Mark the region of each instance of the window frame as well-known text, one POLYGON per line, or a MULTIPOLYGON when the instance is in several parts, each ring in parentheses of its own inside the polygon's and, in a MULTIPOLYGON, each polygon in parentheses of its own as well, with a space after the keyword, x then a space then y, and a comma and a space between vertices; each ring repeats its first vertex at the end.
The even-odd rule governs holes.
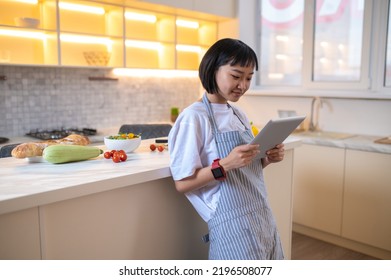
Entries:
MULTIPOLYGON (((315 0, 305 0, 304 16, 303 45, 303 58, 302 83, 298 86, 264 86, 260 85, 260 75, 256 75, 248 94, 259 95, 284 96, 317 96, 347 98, 374 99, 391 99, 391 88, 385 86, 384 80, 386 65, 386 51, 388 22, 390 15, 388 15, 389 7, 391 0, 366 0, 364 8, 362 59, 360 81, 356 82, 343 82, 339 81, 333 82, 312 81, 312 72, 314 52, 314 25, 307 22, 314 22, 315 16, 315 0)), ((254 19, 256 23, 261 23, 261 0, 247 0, 238 2, 240 27, 239 29, 240 39, 249 44, 259 55, 262 29, 261 24, 254 24, 254 19), (253 14, 249 16, 251 9, 253 14)))

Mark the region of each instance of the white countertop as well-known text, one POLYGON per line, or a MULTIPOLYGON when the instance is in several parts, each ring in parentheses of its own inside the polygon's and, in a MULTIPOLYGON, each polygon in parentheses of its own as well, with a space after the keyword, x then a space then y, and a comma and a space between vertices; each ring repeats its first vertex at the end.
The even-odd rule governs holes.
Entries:
POLYGON ((294 135, 303 141, 302 142, 306 144, 326 146, 333 147, 350 149, 357 150, 382 153, 391 154, 391 144, 379 144, 374 142, 374 141, 384 137, 379 136, 359 135, 355 135, 349 138, 343 139, 338 139, 320 138, 309 136, 304 136, 299 133, 294 135))
MULTIPOLYGON (((134 152, 129 154, 126 162, 115 163, 111 160, 105 159, 102 154, 97 158, 79 162, 60 164, 53 164, 45 162, 31 162, 26 159, 6 158, 0 158, 0 214, 7 213, 69 199, 91 194, 155 180, 172 176, 169 169, 169 152, 150 151, 149 146, 155 139, 143 140, 140 147, 134 152)), ((295 137, 289 137, 284 143, 287 150, 300 145, 301 141, 295 137)), ((100 147, 105 150, 104 146, 100 147)))

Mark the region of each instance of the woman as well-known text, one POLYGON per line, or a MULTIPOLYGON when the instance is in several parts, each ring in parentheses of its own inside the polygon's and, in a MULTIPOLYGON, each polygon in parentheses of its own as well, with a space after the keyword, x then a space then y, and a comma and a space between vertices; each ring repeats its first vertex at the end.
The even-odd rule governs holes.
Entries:
POLYGON ((284 259, 280 240, 267 197, 262 170, 270 163, 282 161, 285 147, 281 144, 267 152, 267 157, 260 160, 255 158, 258 153, 258 145, 247 144, 253 139, 248 118, 240 109, 229 104, 239 100, 249 88, 254 71, 258 69, 257 57, 254 51, 241 41, 227 38, 217 41, 204 55, 199 68, 199 76, 205 92, 202 98, 185 109, 179 116, 169 134, 170 166, 177 190, 185 194, 203 219, 208 223, 210 244, 209 259, 284 259))

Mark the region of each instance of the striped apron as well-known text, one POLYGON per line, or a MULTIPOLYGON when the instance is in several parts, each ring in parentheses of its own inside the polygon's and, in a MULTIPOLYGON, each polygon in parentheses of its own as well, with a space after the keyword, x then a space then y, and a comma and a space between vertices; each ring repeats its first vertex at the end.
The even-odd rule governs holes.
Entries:
MULTIPOLYGON (((210 245, 209 252, 209 259, 214 260, 259 260, 284 259, 284 255, 276 225, 268 201, 263 176, 262 166, 260 161, 254 161, 247 166, 229 171, 225 180, 220 183, 220 196, 216 211, 208 222, 209 236, 210 245)), ((207 98, 205 93, 203 97, 203 102, 207 109, 215 141, 217 145, 218 153, 220 158, 226 157, 236 146, 249 143, 253 137, 251 129, 246 126, 232 107, 234 113, 246 128, 246 132, 233 131, 221 133, 217 127, 212 108, 207 98)))

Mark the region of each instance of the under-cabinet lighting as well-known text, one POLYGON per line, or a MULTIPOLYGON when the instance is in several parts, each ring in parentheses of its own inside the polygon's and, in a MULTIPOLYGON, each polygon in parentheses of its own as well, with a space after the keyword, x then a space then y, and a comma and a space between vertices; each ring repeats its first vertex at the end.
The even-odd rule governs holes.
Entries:
POLYGON ((162 44, 158 42, 142 41, 130 40, 126 40, 125 43, 126 47, 140 48, 144 49, 155 50, 159 50, 159 51, 163 49, 163 45, 162 44))
POLYGON ((154 23, 158 20, 157 19, 155 15, 151 15, 143 14, 132 12, 125 12, 125 18, 129 20, 141 21, 150 23, 154 23))
POLYGON ((104 37, 85 36, 79 35, 75 35, 61 34, 60 36, 60 40, 64 42, 81 43, 101 44, 108 45, 112 45, 112 43, 113 43, 111 39, 104 37))
POLYGON ((76 4, 64 2, 59 2, 59 8, 65 10, 75 11, 79 12, 95 14, 100 15, 106 14, 104 8, 85 5, 76 4))
POLYGON ((179 51, 186 52, 190 52, 201 53, 201 47, 197 46, 185 45, 176 45, 176 50, 179 51))
POLYGON ((20 2, 30 4, 38 4, 38 0, 17 0, 17 2, 20 2))
POLYGON ((176 25, 179 26, 188 28, 197 29, 199 28, 199 23, 194 21, 190 21, 177 19, 176 21, 176 25))
POLYGON ((10 36, 17 37, 33 39, 39 39, 43 40, 47 38, 48 34, 47 36, 46 34, 41 32, 27 31, 16 30, 12 29, 13 30, 7 29, 0 29, 0 35, 10 36))
POLYGON ((148 69, 140 69, 120 68, 116 68, 114 69, 113 70, 113 74, 118 76, 139 77, 151 77, 174 78, 194 78, 198 77, 198 71, 186 70, 170 70, 148 69))
POLYGON ((105 45, 107 49, 108 52, 111 52, 113 43, 111 39, 103 37, 86 36, 78 35, 61 34, 59 39, 63 42, 67 42, 85 44, 98 44, 105 45))

